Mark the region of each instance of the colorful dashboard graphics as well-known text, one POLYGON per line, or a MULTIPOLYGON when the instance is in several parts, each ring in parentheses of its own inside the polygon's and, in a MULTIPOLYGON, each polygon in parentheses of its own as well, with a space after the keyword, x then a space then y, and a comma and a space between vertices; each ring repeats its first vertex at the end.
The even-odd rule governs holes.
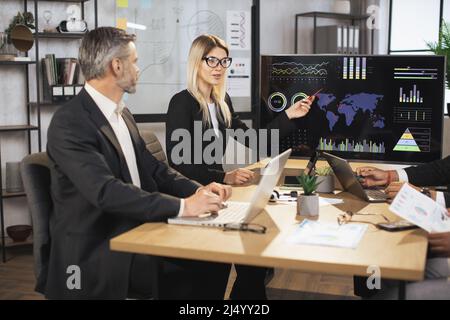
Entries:
POLYGON ((292 62, 283 62, 281 63, 277 63, 272 65, 271 70, 271 75, 273 79, 282 79, 301 80, 326 79, 328 75, 327 67, 329 64, 328 62, 324 62, 319 64, 307 64, 292 62))
POLYGON ((287 105, 287 99, 285 95, 283 93, 279 92, 275 92, 269 97, 268 102, 268 106, 272 111, 276 112, 280 112, 284 111, 287 105))
POLYGON ((342 140, 340 143, 332 139, 328 139, 320 138, 319 143, 317 149, 323 151, 328 151, 351 152, 356 152, 361 153, 359 152, 372 153, 385 153, 385 146, 384 142, 378 143, 368 140, 357 141, 348 139, 342 140))
POLYGON ((271 56, 263 55, 261 59, 261 72, 259 125, 262 129, 268 126, 285 110, 300 100, 312 95, 316 96, 310 110, 306 116, 292 121, 298 131, 292 135, 280 137, 279 146, 281 151, 292 148, 292 157, 309 157, 317 149, 332 152, 345 159, 380 161, 410 164, 424 163, 436 160, 442 157, 445 72, 446 61, 444 56, 426 55, 276 55, 271 56))
POLYGON ((401 137, 397 144, 393 150, 400 152, 430 152, 431 142, 431 129, 425 128, 408 128, 401 137))
POLYGON ((394 68, 394 79, 401 80, 437 80, 438 78, 438 74, 439 70, 435 68, 414 68, 407 66, 409 67, 401 68, 394 68))
POLYGON ((428 124, 432 124, 433 109, 429 108, 425 108, 403 107, 394 107, 394 114, 393 123, 407 123, 428 124))
POLYGON ((342 76, 344 80, 367 80, 367 58, 363 57, 343 57, 343 74, 342 76))
POLYGON ((413 89, 409 91, 409 95, 407 95, 408 92, 402 87, 400 87, 399 102, 402 103, 417 103, 419 104, 424 103, 424 99, 421 95, 421 91, 417 89, 417 85, 413 85, 413 89))
POLYGON ((292 97, 291 102, 292 105, 299 101, 304 100, 302 99, 308 98, 308 95, 306 93, 300 92, 296 94, 292 97))

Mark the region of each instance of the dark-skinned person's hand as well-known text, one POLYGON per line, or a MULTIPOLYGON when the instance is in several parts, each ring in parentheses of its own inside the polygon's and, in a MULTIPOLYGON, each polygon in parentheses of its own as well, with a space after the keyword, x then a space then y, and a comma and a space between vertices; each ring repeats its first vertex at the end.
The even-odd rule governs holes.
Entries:
MULTIPOLYGON (((389 204, 393 200, 405 183, 406 182, 393 182, 385 189, 385 193, 388 199, 389 204)), ((432 190, 430 190, 431 198, 436 201, 436 191, 432 190)), ((407 184, 419 192, 420 192, 422 189, 409 183, 407 184)))
POLYGON ((447 233, 430 233, 428 236, 429 252, 429 256, 433 258, 441 257, 444 258, 450 258, 450 232, 445 232, 447 233))

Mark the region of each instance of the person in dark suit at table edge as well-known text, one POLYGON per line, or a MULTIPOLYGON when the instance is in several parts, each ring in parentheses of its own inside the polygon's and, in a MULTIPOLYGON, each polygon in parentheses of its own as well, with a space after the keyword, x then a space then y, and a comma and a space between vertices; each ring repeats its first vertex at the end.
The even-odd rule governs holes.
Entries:
MULTIPOLYGON (((408 183, 414 188, 424 193, 445 207, 450 208, 450 193, 446 192, 439 192, 419 187, 425 187, 446 185, 450 185, 450 157, 445 158, 428 163, 396 170, 383 170, 373 167, 361 167, 356 170, 357 175, 361 176, 361 183, 366 187, 375 187, 386 186, 386 193, 389 199, 393 199, 400 190, 404 183, 408 183)), ((447 259, 450 258, 450 232, 432 233, 428 235, 429 248, 424 281, 408 283, 406 286, 406 299, 450 299, 450 285, 447 279, 450 275, 449 263, 447 259)), ((397 296, 398 288, 395 281, 384 281, 382 290, 373 297, 376 299, 395 299, 397 296)), ((364 292, 360 279, 355 280, 355 287, 364 292)))

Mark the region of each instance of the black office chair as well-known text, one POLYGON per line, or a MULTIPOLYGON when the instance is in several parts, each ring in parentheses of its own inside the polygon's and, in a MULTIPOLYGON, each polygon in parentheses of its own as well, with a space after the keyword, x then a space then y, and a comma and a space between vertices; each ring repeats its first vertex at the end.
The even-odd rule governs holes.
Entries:
POLYGON ((160 161, 167 162, 167 158, 162 147, 162 146, 156 136, 152 131, 148 130, 140 130, 141 137, 142 137, 146 145, 146 147, 155 158, 160 161))
POLYGON ((33 227, 33 244, 34 268, 36 279, 36 285, 35 290, 40 293, 44 294, 47 280, 48 266, 51 245, 50 240, 50 221, 52 217, 53 205, 50 192, 50 186, 51 182, 48 155, 44 152, 29 155, 24 158, 21 163, 21 173, 25 191, 27 195, 28 204, 31 215, 33 227))

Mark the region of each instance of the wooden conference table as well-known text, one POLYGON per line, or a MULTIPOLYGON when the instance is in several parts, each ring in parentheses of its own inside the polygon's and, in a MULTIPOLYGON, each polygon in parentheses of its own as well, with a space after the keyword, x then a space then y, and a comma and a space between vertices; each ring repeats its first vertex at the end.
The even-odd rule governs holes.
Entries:
MULTIPOLYGON (((163 223, 146 223, 111 240, 111 249, 116 251, 217 262, 235 263, 298 270, 311 273, 323 273, 327 274, 368 276, 368 266, 379 266, 383 278, 389 279, 418 281, 423 279, 426 259, 427 241, 425 232, 419 229, 399 232, 388 232, 380 230, 370 225, 362 240, 356 249, 351 249, 291 244, 286 241, 298 227, 300 222, 296 217, 296 206, 291 204, 268 204, 263 212, 258 215, 252 222, 267 226, 266 234, 257 234, 252 232, 224 231, 220 229, 170 225, 163 223)), ((319 221, 336 221, 338 214, 348 210, 361 213, 381 213, 394 221, 400 219, 389 211, 387 203, 369 204, 347 193, 340 193, 336 195, 323 195, 323 196, 343 199, 345 203, 320 207, 319 221)), ((232 201, 249 201, 255 186, 233 187, 232 201)), ((289 159, 283 175, 299 175, 299 169, 306 166, 307 160, 289 159)), ((351 220, 358 221, 384 222, 381 216, 357 216, 351 220)), ((355 168, 364 164, 353 163, 351 165, 355 168)), ((377 167, 388 169, 388 165, 377 165, 377 167)), ((251 168, 264 165, 260 163, 251 168)), ((318 167, 326 164, 319 162, 318 167)))

